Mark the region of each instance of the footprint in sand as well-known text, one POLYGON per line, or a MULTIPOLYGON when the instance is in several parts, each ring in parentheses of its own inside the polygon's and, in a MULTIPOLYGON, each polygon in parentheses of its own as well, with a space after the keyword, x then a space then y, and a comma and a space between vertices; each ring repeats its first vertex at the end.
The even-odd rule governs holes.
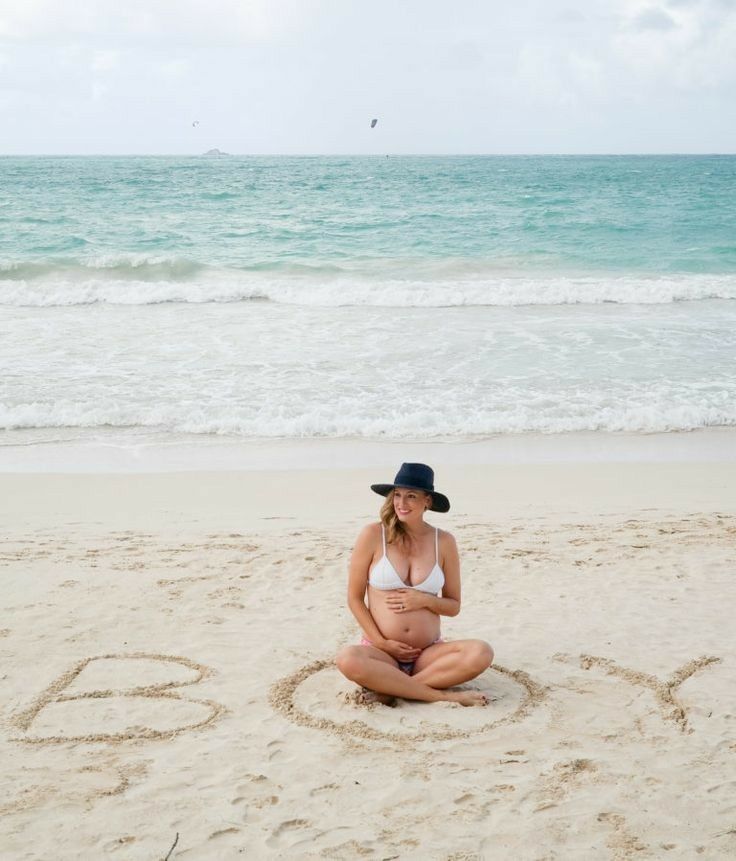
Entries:
POLYGON ((496 665, 471 684, 491 690, 491 704, 479 720, 479 710, 464 708, 453 703, 419 703, 403 701, 395 708, 356 706, 349 694, 356 688, 336 670, 332 659, 312 663, 276 683, 270 691, 270 703, 274 709, 293 722, 332 733, 342 737, 353 736, 361 739, 398 743, 426 740, 445 740, 470 737, 492 730, 501 725, 522 720, 545 697, 545 689, 523 672, 510 670, 496 665))
POLYGON ((292 818, 280 822, 272 831, 266 842, 269 848, 287 848, 293 851, 297 845, 310 842, 313 836, 311 832, 312 822, 306 819, 300 818, 292 818))
POLYGON ((177 689, 198 684, 213 671, 186 658, 158 654, 130 653, 91 657, 80 661, 53 682, 39 695, 31 706, 14 718, 13 724, 21 733, 15 740, 34 744, 76 742, 120 742, 135 739, 170 738, 184 731, 197 729, 212 723, 224 712, 224 707, 214 701, 182 696, 177 689))

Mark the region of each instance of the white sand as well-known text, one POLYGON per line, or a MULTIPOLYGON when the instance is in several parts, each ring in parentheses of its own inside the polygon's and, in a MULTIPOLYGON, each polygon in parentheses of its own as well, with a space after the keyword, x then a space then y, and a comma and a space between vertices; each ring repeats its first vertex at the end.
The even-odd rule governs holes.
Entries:
POLYGON ((736 591, 736 462, 653 462, 438 465, 438 487, 451 497, 454 510, 431 520, 455 533, 462 552, 464 593, 462 614, 442 622, 445 637, 481 636, 494 644, 498 667, 472 683, 494 699, 486 709, 411 703, 365 710, 344 700, 351 687, 328 662, 338 648, 356 638, 356 627, 344 604, 346 565, 354 536, 381 503, 366 485, 392 479, 393 468, 157 474, 0 475, 2 720, 0 739, 0 856, 4 859, 164 859, 179 834, 171 859, 287 858, 514 859, 732 858, 736 856, 736 643, 733 632, 736 591))

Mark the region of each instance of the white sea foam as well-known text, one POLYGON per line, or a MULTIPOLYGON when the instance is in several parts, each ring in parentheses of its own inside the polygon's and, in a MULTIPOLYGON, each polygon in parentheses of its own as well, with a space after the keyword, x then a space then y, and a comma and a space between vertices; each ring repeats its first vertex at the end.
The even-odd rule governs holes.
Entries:
POLYGON ((106 303, 56 308, 50 313, 11 307, 2 308, 3 334, 0 344, 0 428, 21 430, 126 428, 152 432, 232 435, 248 438, 354 437, 407 439, 468 438, 507 433, 597 431, 656 432, 736 425, 736 302, 715 299, 691 304, 580 304, 567 306, 416 308, 374 307, 299 307, 272 302, 224 304, 168 302, 154 307, 106 303))
MULTIPOLYGON (((376 307, 428 307, 559 305, 586 304, 662 304, 709 299, 736 299, 736 275, 690 274, 652 276, 644 275, 495 275, 484 278, 429 280, 410 278, 365 278, 336 275, 327 271, 306 275, 302 272, 284 276, 276 274, 226 270, 195 274, 194 268, 186 279, 136 279, 130 273, 124 278, 114 277, 115 267, 111 264, 109 277, 67 277, 69 273, 30 279, 15 278, 0 280, 0 305, 20 307, 47 307, 95 304, 146 305, 165 303, 228 303, 261 300, 282 304, 321 307, 369 306, 376 307)), ((156 270, 150 261, 145 264, 151 276, 156 270)))
POLYGON ((130 279, 122 280, 111 279, 107 280, 90 279, 75 281, 64 280, 44 281, 0 281, 0 305, 19 307, 59 307, 98 304, 125 305, 152 305, 164 303, 186 303, 235 302, 267 298, 255 288, 248 290, 224 280, 220 282, 143 281, 130 279))
POLYGON ((518 404, 506 409, 482 408, 470 412, 468 403, 464 413, 453 410, 442 414, 410 404, 399 417, 390 413, 368 416, 365 407, 348 412, 343 403, 302 402, 298 409, 286 411, 276 402, 257 410, 193 405, 184 408, 173 404, 135 404, 121 405, 88 403, 66 404, 27 403, 12 407, 0 406, 0 427, 5 430, 67 428, 146 428, 154 432, 229 435, 260 438, 346 437, 407 439, 474 438, 497 434, 535 432, 550 434, 590 431, 654 433, 723 426, 736 426, 736 405, 717 406, 711 403, 648 403, 642 398, 632 404, 620 396, 614 400, 601 392, 593 394, 589 408, 581 409, 579 403, 561 401, 544 411, 530 405, 518 404))

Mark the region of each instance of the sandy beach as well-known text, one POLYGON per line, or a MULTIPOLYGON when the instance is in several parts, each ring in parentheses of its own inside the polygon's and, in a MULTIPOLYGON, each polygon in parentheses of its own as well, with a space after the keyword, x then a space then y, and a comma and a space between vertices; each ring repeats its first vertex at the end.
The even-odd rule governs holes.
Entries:
POLYGON ((344 601, 347 560, 359 527, 376 516, 378 499, 367 488, 371 482, 392 479, 393 451, 386 451, 384 466, 155 473, 1 474, 3 611, 0 633, 2 664, 2 858, 224 859, 229 858, 523 859, 732 858, 736 852, 736 731, 733 617, 736 550, 736 462, 437 463, 438 483, 454 502, 451 513, 430 520, 456 534, 463 564, 463 611, 442 623, 445 638, 484 637, 496 648, 496 665, 471 684, 492 699, 487 709, 401 702, 394 708, 356 706, 330 659, 341 645, 356 641, 357 629, 344 601))
POLYGON ((133 4, 8 2, 0 10, 0 498, 0 861, 736 861, 736 111, 736 3, 724 0, 597 3, 329 3, 294 0, 204 2, 133 4), (383 500, 370 487, 389 490, 413 551, 401 558, 392 521, 378 528, 383 500), (381 666, 360 635, 400 656, 414 683, 381 666), (347 677, 385 692, 448 700, 381 703, 347 677), (364 573, 375 623, 359 603, 364 573), (478 673, 442 695, 421 685, 442 685, 478 673))

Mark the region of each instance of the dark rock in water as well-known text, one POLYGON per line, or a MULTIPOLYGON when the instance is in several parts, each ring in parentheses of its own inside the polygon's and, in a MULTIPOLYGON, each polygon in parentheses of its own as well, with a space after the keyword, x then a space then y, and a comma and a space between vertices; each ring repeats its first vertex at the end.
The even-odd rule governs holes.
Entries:
POLYGON ((208 156, 225 156, 229 155, 228 153, 221 151, 217 148, 213 148, 204 153, 203 155, 208 156))

